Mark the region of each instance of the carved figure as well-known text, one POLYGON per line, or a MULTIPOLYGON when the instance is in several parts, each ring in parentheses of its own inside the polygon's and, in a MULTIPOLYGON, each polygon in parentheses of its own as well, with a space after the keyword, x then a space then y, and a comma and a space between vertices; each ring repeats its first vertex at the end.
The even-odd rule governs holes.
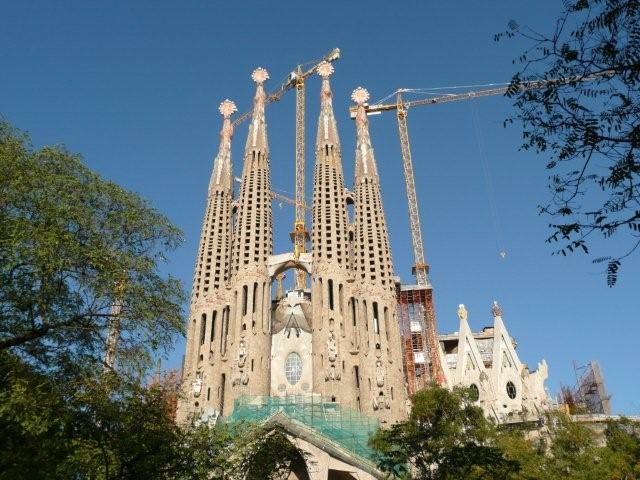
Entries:
POLYGON ((381 360, 377 360, 376 362, 376 366, 375 373, 376 383, 378 387, 382 387, 384 386, 385 374, 385 369, 383 365, 382 364, 381 360))
POLYGON ((340 372, 336 369, 335 365, 331 365, 327 370, 325 376, 325 381, 341 380, 341 376, 340 372))
POLYGON ((200 396, 202 388, 203 382, 202 378, 198 377, 192 384, 193 394, 196 398, 200 396))
POLYGON ((338 350, 336 341, 335 336, 333 332, 330 332, 329 338, 327 340, 327 347, 328 359, 330 362, 334 362, 337 358, 338 354, 338 350))
POLYGON ((239 368, 245 367, 244 366, 246 362, 247 356, 247 354, 246 343, 244 339, 241 339, 239 342, 237 357, 237 364, 239 368))

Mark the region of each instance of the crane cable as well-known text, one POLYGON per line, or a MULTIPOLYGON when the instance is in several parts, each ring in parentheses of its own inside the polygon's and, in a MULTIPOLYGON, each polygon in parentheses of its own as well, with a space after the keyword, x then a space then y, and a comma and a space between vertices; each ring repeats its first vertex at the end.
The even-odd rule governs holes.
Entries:
POLYGON ((496 242, 500 258, 505 259, 507 255, 507 251, 504 244, 503 233, 495 197, 495 193, 492 179, 486 156, 484 142, 482 135, 477 108, 474 102, 470 102, 472 111, 472 119, 474 126, 475 136, 484 178, 485 188, 489 204, 496 242))

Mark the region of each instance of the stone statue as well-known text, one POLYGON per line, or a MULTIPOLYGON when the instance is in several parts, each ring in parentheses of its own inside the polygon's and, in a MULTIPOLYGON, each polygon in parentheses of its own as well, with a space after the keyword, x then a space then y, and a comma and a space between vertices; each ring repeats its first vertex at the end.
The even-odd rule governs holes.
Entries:
POLYGON ((247 354, 246 343, 244 339, 241 339, 239 342, 237 357, 237 364, 239 368, 245 367, 244 366, 246 362, 247 356, 247 354))
POLYGON ((331 365, 327 370, 325 376, 325 381, 341 380, 341 376, 340 371, 336 369, 335 365, 331 365))
POLYGON ((330 332, 329 338, 327 340, 327 348, 328 360, 331 362, 335 362, 337 358, 338 354, 338 350, 335 336, 333 332, 330 332))
POLYGON ((203 382, 202 378, 198 377, 192 384, 193 394, 196 398, 200 396, 202 388, 203 382))
POLYGON ((385 374, 385 369, 383 365, 381 360, 377 360, 376 363, 375 376, 376 380, 376 384, 379 388, 384 386, 385 374))

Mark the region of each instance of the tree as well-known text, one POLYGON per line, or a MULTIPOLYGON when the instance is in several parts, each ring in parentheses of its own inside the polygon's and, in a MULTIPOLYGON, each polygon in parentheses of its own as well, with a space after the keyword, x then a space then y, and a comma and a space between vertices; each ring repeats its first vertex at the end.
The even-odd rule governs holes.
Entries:
POLYGON ((376 458, 379 468, 383 471, 401 478, 418 478, 431 480, 450 479, 507 479, 520 468, 518 462, 507 458, 497 446, 497 430, 485 417, 482 409, 474 404, 471 390, 457 387, 451 391, 435 385, 428 388, 417 392, 413 398, 413 406, 409 419, 394 425, 389 429, 378 431, 370 440, 370 444, 376 452, 376 458))
POLYGON ((640 142, 640 3, 636 0, 570 0, 557 20, 554 34, 546 35, 520 28, 515 21, 511 21, 507 32, 496 35, 496 39, 519 36, 532 45, 515 61, 521 68, 513 77, 507 95, 515 99, 515 113, 506 123, 521 122, 523 126, 523 149, 548 154, 550 200, 540 207, 540 213, 550 216, 551 234, 546 241, 561 244, 556 252, 563 255, 577 251, 588 253, 595 234, 601 234, 606 240, 618 235, 624 237, 625 246, 617 254, 596 258, 593 263, 607 262, 607 281, 610 287, 616 283, 621 262, 640 246, 640 161, 638 157, 640 142), (544 81, 544 88, 524 89, 525 82, 544 81))
POLYGON ((142 371, 157 351, 171 346, 175 336, 182 332, 181 306, 185 296, 177 279, 160 274, 159 267, 167 252, 181 244, 181 233, 168 220, 137 195, 103 179, 83 165, 80 158, 61 147, 32 148, 28 137, 4 122, 0 126, 0 288, 0 352, 12 352, 44 371, 91 366, 101 369, 109 327, 117 340, 118 360, 121 366, 142 371))

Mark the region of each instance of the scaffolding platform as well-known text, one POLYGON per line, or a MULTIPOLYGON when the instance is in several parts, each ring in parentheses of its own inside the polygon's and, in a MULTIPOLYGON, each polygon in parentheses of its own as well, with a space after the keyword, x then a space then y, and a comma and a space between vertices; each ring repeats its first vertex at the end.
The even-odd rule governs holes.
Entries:
POLYGON ((243 422, 261 423, 266 421, 278 413, 282 413, 291 419, 299 422, 351 452, 366 459, 371 459, 373 454, 372 450, 368 445, 369 436, 379 428, 378 420, 351 409, 343 407, 338 402, 333 402, 318 395, 294 395, 281 397, 269 396, 241 396, 235 400, 233 414, 226 420, 230 423, 243 422))

